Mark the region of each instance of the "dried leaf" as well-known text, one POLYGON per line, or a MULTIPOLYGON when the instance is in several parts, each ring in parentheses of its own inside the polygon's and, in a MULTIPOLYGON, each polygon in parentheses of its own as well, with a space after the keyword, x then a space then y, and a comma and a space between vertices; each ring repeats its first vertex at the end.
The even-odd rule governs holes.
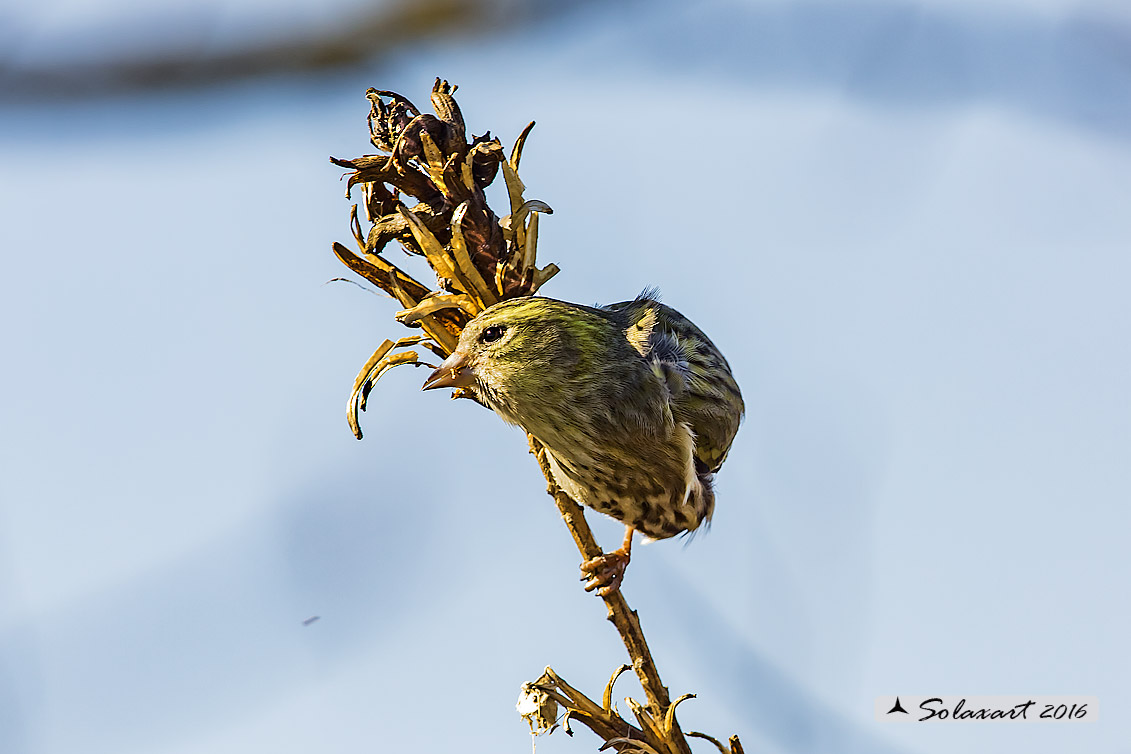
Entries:
POLYGON ((648 709, 629 696, 625 701, 636 717, 641 727, 650 738, 660 741, 665 739, 665 737, 648 709))
POLYGON ((383 373, 394 366, 407 363, 418 363, 419 355, 414 351, 403 352, 390 356, 386 355, 401 342, 386 340, 374 351, 357 376, 347 406, 347 420, 356 438, 360 440, 363 436, 359 424, 359 412, 365 410, 368 395, 373 385, 383 373))
POLYGON ((523 149, 527 138, 535 125, 535 121, 531 121, 522 131, 513 146, 509 163, 511 168, 516 172, 518 171, 523 149))
POLYGON ((466 130, 464 120, 460 109, 453 96, 459 86, 451 85, 446 80, 442 81, 438 76, 432 88, 431 100, 434 110, 439 118, 446 123, 455 143, 448 146, 452 148, 460 149, 466 146, 466 130))
POLYGON ((663 723, 665 734, 670 737, 675 725, 675 713, 678 705, 687 700, 696 698, 696 694, 685 693, 670 704, 666 711, 663 723))
POLYGON ((420 299, 429 295, 429 289, 388 261, 374 255, 359 256, 341 244, 335 242, 332 248, 337 257, 352 270, 399 300, 402 306, 411 307, 416 305, 420 299))
POLYGON ((467 244, 462 231, 462 224, 469 207, 468 203, 464 202, 454 211, 451 225, 452 235, 451 248, 456 264, 469 284, 470 292, 478 298, 481 305, 484 309, 498 302, 497 298, 472 262, 468 253, 467 244))
POLYGON ((623 664, 614 671, 605 688, 602 699, 602 706, 608 712, 612 713, 612 699, 613 689, 616 682, 623 673, 631 669, 631 665, 623 664))
POLYGON ((500 260, 497 262, 494 280, 497 292, 501 299, 504 295, 504 279, 506 268, 506 264, 504 260, 500 260))
POLYGON ((544 268, 535 272, 531 288, 531 293, 536 291, 546 282, 559 272, 561 271, 555 264, 551 263, 544 268))
POLYGON ((520 217, 524 216, 526 212, 541 212, 547 214, 553 214, 553 210, 548 204, 543 201, 535 199, 531 199, 524 202, 519 214, 520 217))
POLYGON ((720 741, 709 735, 699 732, 692 731, 686 733, 687 736, 699 738, 707 740, 716 746, 722 754, 731 754, 720 741))
POLYGON ((458 341, 459 333, 462 329, 462 324, 444 316, 447 312, 441 312, 436 315, 432 315, 425 317, 420 320, 421 327, 438 346, 446 352, 440 355, 445 358, 455 351, 458 341))
POLYGON ((456 279, 454 264, 445 251, 443 246, 435 236, 414 213, 409 211, 404 205, 399 205, 398 212, 408 223, 408 228, 439 278, 456 279))
POLYGON ((510 206, 510 213, 514 214, 521 208, 524 202, 523 197, 525 186, 514 169, 509 162, 502 162, 501 165, 508 194, 510 206))
POLYGON ((553 211, 549 205, 540 200, 530 200, 524 202, 518 210, 503 218, 499 224, 507 234, 507 238, 515 243, 517 248, 522 249, 529 243, 526 237, 527 233, 526 222, 528 215, 537 212, 543 212, 551 215, 553 211))
POLYGON ((538 213, 532 211, 526 231, 525 247, 523 256, 522 269, 523 272, 536 266, 536 251, 538 231, 538 213))
POLYGON ((351 208, 350 227, 356 241, 360 250, 364 251, 367 249, 366 238, 362 231, 358 217, 358 208, 355 203, 351 208))
POLYGON ((461 164, 461 179, 468 192, 473 192, 477 187, 473 167, 474 152, 469 152, 461 164))
MULTIPOLYGON (((419 364, 419 354, 415 351, 406 351, 387 356, 378 363, 362 388, 358 408, 361 412, 366 409, 368 396, 373 386, 383 373, 393 367, 404 364, 419 364)), ((435 365, 429 365, 435 369, 435 365)))
POLYGON ((460 154, 456 153, 450 156, 444 166, 442 175, 443 179, 444 193, 447 204, 445 208, 457 205, 470 199, 477 190, 474 186, 474 176, 465 170, 468 166, 460 154), (467 181, 468 175, 471 175, 471 185, 469 186, 467 181))
POLYGON ((441 192, 448 193, 443 177, 445 162, 443 155, 429 133, 425 130, 420 130, 420 138, 424 154, 426 158, 426 167, 431 178, 441 192))
POLYGON ((656 749, 644 741, 629 738, 620 737, 607 740, 598 750, 601 751, 614 746, 625 746, 618 751, 623 752, 633 752, 638 751, 647 754, 661 754, 656 749))
MULTIPOLYGON (((379 185, 372 182, 368 182, 362 185, 362 191, 363 199, 362 204, 365 210, 366 221, 372 224, 375 218, 372 212, 372 208, 371 204, 375 185, 379 185)), ((357 233, 354 238, 360 238, 361 234, 357 233)), ((361 248, 366 249, 365 245, 362 243, 361 248)), ((356 216, 356 210, 351 213, 356 216)))
MULTIPOLYGON (((420 344, 442 359, 446 359, 450 352, 446 352, 436 344, 428 340, 424 340, 420 344)), ((463 390, 461 387, 455 390, 463 390)))
POLYGON ((427 316, 443 309, 458 308, 466 312, 470 317, 474 317, 479 313, 480 309, 473 299, 465 294, 432 295, 414 307, 398 312, 394 315, 395 319, 403 324, 412 324, 427 316))

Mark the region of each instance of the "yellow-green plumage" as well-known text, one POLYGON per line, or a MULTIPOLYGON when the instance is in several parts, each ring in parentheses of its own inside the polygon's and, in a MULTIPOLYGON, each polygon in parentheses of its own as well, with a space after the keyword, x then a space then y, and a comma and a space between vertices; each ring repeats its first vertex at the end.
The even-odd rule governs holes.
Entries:
POLYGON ((463 385, 507 422, 522 426, 547 448, 555 481, 574 499, 658 539, 693 530, 710 517, 715 504, 711 478, 725 459, 744 411, 740 391, 722 354, 696 326, 648 293, 634 300, 597 308, 537 297, 513 299, 487 309, 465 327, 456 351, 425 386, 463 385))

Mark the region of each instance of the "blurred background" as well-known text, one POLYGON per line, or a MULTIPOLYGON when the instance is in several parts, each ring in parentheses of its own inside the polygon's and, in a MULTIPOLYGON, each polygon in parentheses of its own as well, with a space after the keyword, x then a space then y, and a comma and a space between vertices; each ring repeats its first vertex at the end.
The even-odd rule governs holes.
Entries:
MULTIPOLYGON (((345 274, 329 243, 349 240, 344 184, 326 158, 368 153, 365 88, 395 89, 424 107, 434 76, 454 81, 470 132, 491 130, 509 146, 529 119, 537 120, 522 161, 527 193, 556 209, 541 222, 541 258, 563 268, 543 293, 585 303, 626 300, 648 285, 705 329, 728 356, 745 394, 749 415, 718 481, 719 509, 707 536, 637 548, 625 587, 673 694, 698 693, 679 709, 684 729, 741 736, 748 752, 1130 752, 1131 518, 1131 306, 1131 7, 1119 0, 723 0, 604 3, 441 0, 8 0, 0 14, 0 327, 0 752, 7 754, 219 754, 387 751, 527 751, 528 729, 512 710, 520 686, 547 665, 595 696, 624 652, 599 603, 576 583, 578 557, 519 433, 474 404, 417 392, 424 372, 395 370, 376 387, 357 443, 343 413, 355 373, 382 338, 400 336, 391 301, 330 279, 345 274), (872 721, 873 697, 892 694, 1071 694, 1099 696, 1102 718, 1093 724, 897 726, 872 721), (438 470, 426 449, 440 437, 457 449, 438 470)), ((591 751, 599 741, 585 730, 537 741, 545 753, 591 751)), ((603 544, 619 542, 619 526, 590 516, 603 544)), ((626 678, 618 696, 641 693, 626 678)))

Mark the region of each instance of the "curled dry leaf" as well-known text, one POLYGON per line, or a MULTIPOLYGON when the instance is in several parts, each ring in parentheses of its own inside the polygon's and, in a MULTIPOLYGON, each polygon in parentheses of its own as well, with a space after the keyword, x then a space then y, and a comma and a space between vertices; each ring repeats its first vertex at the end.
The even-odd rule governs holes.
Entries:
POLYGON ((462 294, 448 294, 446 295, 432 295, 410 309, 400 311, 394 315, 395 319, 403 324, 408 325, 414 324, 426 316, 444 309, 458 308, 473 317, 480 311, 478 304, 469 296, 462 294))
POLYGON ((664 734, 670 736, 675 728, 675 718, 676 708, 683 702, 687 700, 696 698, 696 695, 691 693, 685 693, 673 701, 667 709, 664 717, 663 726, 664 734))
POLYGON ((689 737, 701 738, 710 742, 719 750, 721 754, 732 754, 718 739, 703 733, 695 731, 690 731, 685 734, 689 737))
POLYGON ((368 396, 374 384, 388 370, 399 365, 408 364, 433 366, 420 361, 417 351, 406 351, 394 354, 389 354, 393 349, 422 343, 425 336, 412 336, 396 341, 386 340, 374 351, 357 376, 347 405, 347 417, 352 431, 359 440, 363 437, 359 422, 359 413, 365 411, 368 396))
POLYGON ((641 740, 624 737, 609 739, 605 744, 600 747, 599 752, 612 747, 625 754, 630 754, 636 752, 640 752, 643 754, 663 754, 648 743, 641 740))
POLYGON ((631 665, 623 664, 614 671, 605 688, 602 698, 602 706, 606 711, 611 713, 613 710, 613 691, 615 683, 623 673, 631 669, 631 665))

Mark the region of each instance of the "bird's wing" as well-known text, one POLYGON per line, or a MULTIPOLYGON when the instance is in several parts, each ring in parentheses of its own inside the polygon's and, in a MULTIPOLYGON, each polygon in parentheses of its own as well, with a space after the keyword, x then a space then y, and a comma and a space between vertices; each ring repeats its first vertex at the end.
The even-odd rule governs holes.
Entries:
POLYGON ((712 473, 722 465, 737 429, 743 410, 741 396, 722 354, 699 328, 677 311, 659 302, 654 292, 646 291, 635 300, 604 307, 621 315, 627 325, 625 332, 630 345, 641 357, 650 361, 667 385, 671 412, 675 421, 687 424, 695 435, 695 465, 700 474, 712 473))
POLYGON ((671 396, 676 397, 686 392, 694 346, 679 329, 678 320, 685 319, 669 307, 659 303, 655 289, 646 289, 641 295, 631 301, 608 305, 604 309, 620 314, 626 324, 625 335, 632 348, 643 358, 656 364, 666 383, 671 396))
POLYGON ((647 323, 652 319, 649 337, 649 355, 661 368, 671 396, 673 414, 676 421, 687 423, 696 436, 694 453, 697 469, 702 473, 717 471, 724 461, 741 419, 744 409, 740 391, 721 352, 697 326, 677 311, 651 298, 634 302, 645 310, 639 317, 640 322, 647 323))

